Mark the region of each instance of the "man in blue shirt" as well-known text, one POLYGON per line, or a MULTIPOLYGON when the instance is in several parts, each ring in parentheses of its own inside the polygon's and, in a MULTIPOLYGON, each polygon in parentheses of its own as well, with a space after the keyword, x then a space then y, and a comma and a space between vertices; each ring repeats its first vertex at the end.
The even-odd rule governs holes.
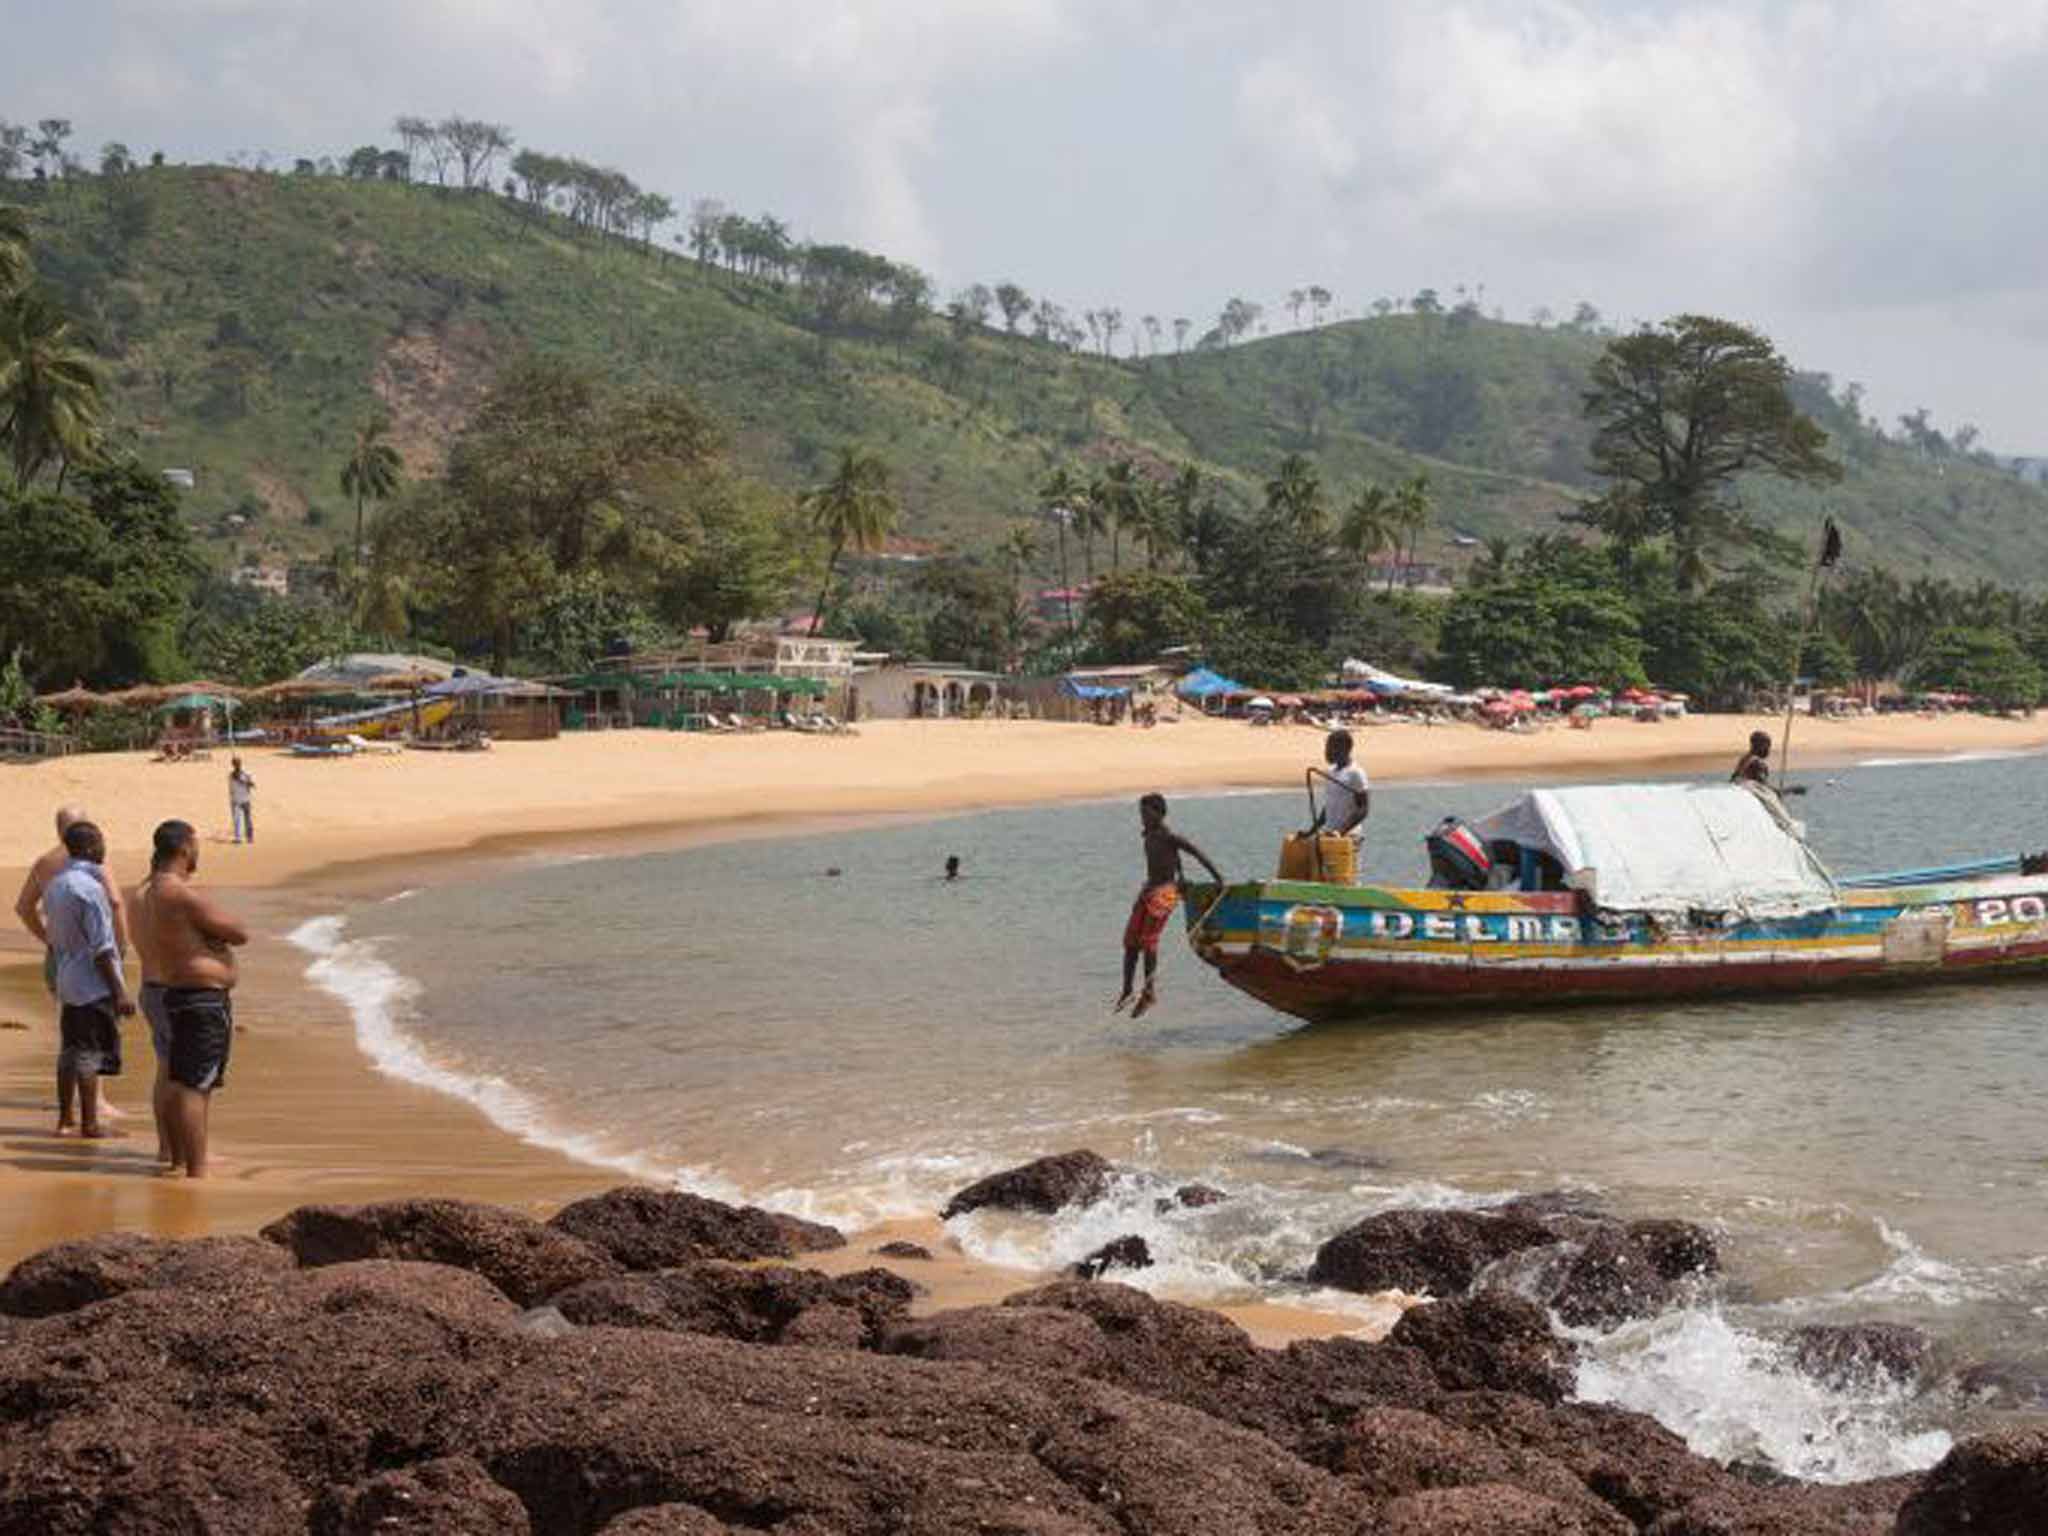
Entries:
POLYGON ((94 823, 80 820, 65 831, 63 842, 69 861, 43 890, 43 920, 56 964, 56 986, 61 1009, 58 1066, 59 1134, 73 1128, 73 1101, 77 1105, 76 1127, 84 1138, 102 1138, 98 1079, 121 1071, 120 1019, 136 1012, 123 978, 112 906, 101 870, 105 855, 104 838, 94 823))

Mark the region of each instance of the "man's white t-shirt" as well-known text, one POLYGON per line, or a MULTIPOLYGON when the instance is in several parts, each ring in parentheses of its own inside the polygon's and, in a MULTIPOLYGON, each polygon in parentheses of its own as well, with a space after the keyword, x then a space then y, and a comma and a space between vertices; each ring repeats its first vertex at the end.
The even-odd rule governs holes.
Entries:
POLYGON ((243 773, 231 773, 229 779, 229 790, 231 806, 246 806, 252 804, 253 779, 243 773))
MULTIPOLYGON (((1324 828, 1333 831, 1345 827, 1355 814, 1369 787, 1369 780, 1364 770, 1354 761, 1341 768, 1331 770, 1324 784, 1325 805, 1324 828)), ((1361 828, 1352 828, 1350 835, 1359 836, 1361 828)))

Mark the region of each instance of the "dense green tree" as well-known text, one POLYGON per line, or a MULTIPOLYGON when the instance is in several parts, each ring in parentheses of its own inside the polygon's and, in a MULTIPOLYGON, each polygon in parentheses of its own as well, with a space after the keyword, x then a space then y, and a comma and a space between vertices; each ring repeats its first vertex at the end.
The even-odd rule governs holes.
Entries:
POLYGON ((471 637, 489 636, 495 670, 508 665, 516 625, 533 617, 566 579, 588 571, 634 576, 658 568, 676 540, 687 536, 670 493, 675 477, 704 467, 719 451, 717 434, 691 398, 679 390, 626 391, 610 387, 594 373, 563 362, 536 358, 514 364, 501 374, 452 450, 446 475, 430 492, 400 504, 410 549, 428 579, 426 595, 471 637))
POLYGON ((1920 688, 1963 691, 2002 710, 2022 709, 2030 711, 2039 704, 2043 691, 2043 670, 2022 648, 2017 638, 2007 631, 1976 626, 1950 625, 1933 634, 1913 668, 1913 680, 1920 688))
POLYGON ((726 640, 737 623, 782 612, 807 566, 797 514, 784 494, 720 468, 691 475, 675 491, 688 518, 688 536, 678 555, 656 581, 655 612, 678 631, 702 625, 716 641, 726 640))
POLYGON ((158 477, 136 465, 127 463, 84 467, 66 492, 0 493, 0 655, 21 648, 31 673, 43 687, 78 681, 119 683, 161 676, 178 667, 177 637, 200 563, 172 492, 158 477))
POLYGON ((350 650, 356 636, 343 615, 327 604, 282 597, 209 574, 199 582, 180 639, 180 649, 197 673, 250 687, 291 677, 308 666, 350 650))
POLYGON ((1583 682, 1612 686, 1646 682, 1640 622, 1628 603, 1610 587, 1567 580, 1539 572, 1519 572, 1511 578, 1458 592, 1445 608, 1440 639, 1444 675, 1459 686, 1499 685, 1531 688, 1583 682))
POLYGON ((1582 404, 1593 425, 1592 467, 1610 483, 1607 491, 1571 517, 1597 527, 1625 549, 1659 536, 1671 539, 1681 591, 1702 586, 1719 551, 1753 542, 1756 531, 1731 494, 1735 477, 1747 472, 1767 472, 1795 482, 1822 484, 1840 479, 1843 469, 1825 455, 1826 433, 1790 399, 1791 368, 1766 337, 1741 325, 1701 315, 1685 315, 1610 342, 1595 365, 1582 404))
POLYGON ((1150 660, 1172 647, 1202 644, 1209 631, 1212 618, 1197 586, 1185 576, 1135 570, 1106 576, 1091 590, 1087 609, 1088 653, 1096 662, 1111 663, 1150 660))
POLYGON ((980 566, 962 560, 940 560, 923 567, 914 582, 915 594, 926 607, 923 626, 932 656, 983 670, 1004 670, 1008 664, 1014 595, 1002 577, 980 566))
POLYGON ((827 597, 839 562, 847 547, 864 552, 879 549, 893 525, 898 510, 886 463, 878 456, 854 444, 843 448, 833 477, 803 494, 802 507, 815 532, 823 539, 829 551, 814 614, 817 631, 824 634, 828 620, 827 597))
POLYGON ((366 499, 382 503, 397 490, 403 466, 398 452, 386 439, 390 426, 389 418, 380 414, 365 420, 356 432, 349 453, 340 472, 339 485, 343 494, 353 498, 355 506, 355 529, 352 547, 356 564, 360 567, 364 554, 364 504, 366 499))
MULTIPOLYGON (((1346 510, 1338 531, 1338 545, 1368 568, 1374 555, 1398 549, 1402 529, 1400 510, 1395 494, 1376 484, 1366 483, 1346 510)), ((1392 590, 1392 577, 1390 573, 1387 589, 1392 590)))

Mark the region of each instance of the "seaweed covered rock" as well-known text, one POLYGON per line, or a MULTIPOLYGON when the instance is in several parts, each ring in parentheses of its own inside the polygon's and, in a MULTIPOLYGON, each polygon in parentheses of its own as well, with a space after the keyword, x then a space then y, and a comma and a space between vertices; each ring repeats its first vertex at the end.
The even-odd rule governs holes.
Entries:
POLYGON ((304 1529, 306 1497, 273 1448, 218 1429, 157 1423, 142 1413, 101 1413, 49 1425, 31 1436, 10 1428, 0 1439, 0 1536, 270 1536, 304 1529))
POLYGON ((1422 1491, 1396 1499, 1383 1508, 1381 1529, 1387 1536, 1609 1536, 1617 1530, 1626 1534, 1631 1527, 1507 1484, 1498 1483, 1422 1491))
POLYGON ((1635 1244, 1618 1228, 1595 1232, 1559 1265, 1546 1299, 1566 1326, 1608 1329, 1630 1319, 1653 1315, 1668 1308, 1676 1298, 1675 1284, 1664 1276, 1646 1249, 1635 1244))
POLYGON ((1896 1525, 1897 1536, 2036 1536, 2048 1519, 2048 1428, 2009 1429, 1968 1440, 1954 1447, 1903 1502, 1896 1525))
POLYGON ((1462 1296, 1486 1267, 1517 1252, 1558 1242, 1556 1235, 1536 1219, 1524 1214, 1479 1211, 1401 1209, 1366 1218, 1326 1241, 1319 1249, 1309 1273, 1310 1282, 1363 1294, 1394 1289, 1440 1297, 1462 1296))
POLYGON ((1652 1218, 1629 1222, 1623 1231, 1627 1240, 1642 1253, 1659 1275, 1672 1282, 1717 1274, 1721 1267, 1718 1241, 1710 1230, 1695 1223, 1671 1218, 1652 1218))
MULTIPOLYGON (((733 1529, 692 1505, 670 1503, 641 1506, 618 1517, 604 1526, 598 1536, 728 1536, 733 1529)), ((794 1523, 776 1527, 777 1536, 801 1536, 794 1523)))
POLYGON ((1075 1279, 1092 1280, 1113 1269, 1141 1269, 1151 1267, 1153 1262, 1149 1246, 1141 1235, 1128 1234, 1105 1244, 1070 1267, 1069 1272, 1075 1279))
POLYGON ((986 1177, 957 1192, 940 1212, 942 1221, 983 1208, 1053 1214, 1068 1207, 1093 1205, 1107 1194, 1113 1171, 1112 1165, 1092 1151, 1083 1149, 1052 1155, 986 1177))
POLYGON ((872 1250, 878 1256, 905 1261, 927 1262, 933 1259, 931 1251, 920 1244, 906 1240, 891 1240, 872 1250))
POLYGON ((1918 1380, 1929 1363, 1933 1348, 1932 1341, 1923 1331, 1905 1324, 1859 1323, 1844 1325, 1807 1325, 1792 1330, 1787 1339, 1789 1360, 1801 1374, 1839 1388, 1886 1382, 1906 1386, 1918 1380))
POLYGON ((804 1253, 842 1248, 846 1238, 835 1228, 751 1206, 734 1206, 694 1194, 635 1186, 623 1186, 564 1206, 548 1223, 554 1229, 593 1244, 630 1272, 672 1268, 704 1260, 789 1259, 804 1253))
POLYGON ((1066 1371, 1101 1378, 1109 1377, 1113 1365, 1109 1347, 1093 1320, 1059 1308, 1004 1305, 951 1309, 900 1324, 887 1331, 879 1346, 884 1352, 931 1360, 972 1361, 1003 1369, 1066 1371))
POLYGON ((571 1324, 702 1333, 751 1343, 850 1342, 850 1347, 875 1343, 887 1327, 903 1318, 917 1290, 910 1282, 885 1270, 871 1269, 840 1277, 777 1265, 754 1268, 716 1261, 593 1281, 559 1294, 553 1303, 571 1324), (804 1339, 788 1337, 794 1324, 821 1308, 843 1314, 845 1325, 835 1327, 823 1316, 812 1316, 804 1339))
POLYGON ((1447 1391, 1489 1389, 1521 1394, 1551 1405, 1562 1401, 1573 1385, 1573 1356, 1570 1346, 1554 1334, 1542 1309, 1524 1299, 1498 1290, 1483 1290, 1473 1296, 1414 1307, 1404 1313, 1389 1334, 1389 1342, 1415 1349, 1429 1364, 1440 1385, 1447 1391))
POLYGON ((448 1199, 418 1199, 357 1206, 315 1205, 300 1207, 263 1229, 262 1236, 290 1251, 301 1266, 312 1267, 374 1259, 413 1260, 447 1265, 481 1274, 522 1307, 537 1305, 562 1289, 617 1271, 617 1265, 600 1249, 518 1213, 489 1205, 448 1199))
POLYGON ((61 1243, 22 1260, 0 1283, 0 1313, 29 1318, 57 1315, 136 1289, 223 1289, 272 1283, 293 1268, 291 1256, 273 1244, 254 1237, 220 1236, 181 1241, 126 1233, 109 1234, 61 1243))
POLYGON ((308 1527, 309 1536, 528 1536, 532 1526, 518 1498, 492 1480, 472 1458, 457 1455, 386 1471, 351 1485, 332 1487, 315 1502, 308 1527))

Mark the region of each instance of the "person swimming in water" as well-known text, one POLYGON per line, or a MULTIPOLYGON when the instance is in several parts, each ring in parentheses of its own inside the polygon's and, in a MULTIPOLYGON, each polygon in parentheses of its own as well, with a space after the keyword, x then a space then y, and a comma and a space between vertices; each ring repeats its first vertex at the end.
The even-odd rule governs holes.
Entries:
POLYGON ((1159 943, 1168 922, 1179 903, 1181 886, 1185 879, 1181 856, 1190 855, 1200 862, 1219 886, 1225 877, 1204 852, 1166 826, 1167 804, 1163 796, 1155 792, 1143 796, 1139 802, 1146 871, 1145 881, 1132 906, 1124 935, 1123 986, 1112 1011, 1121 1012, 1130 1005, 1133 1018, 1142 1016, 1156 1004, 1156 977, 1159 943), (1136 970, 1141 955, 1144 963, 1144 983, 1133 1007, 1132 1000, 1136 970))

